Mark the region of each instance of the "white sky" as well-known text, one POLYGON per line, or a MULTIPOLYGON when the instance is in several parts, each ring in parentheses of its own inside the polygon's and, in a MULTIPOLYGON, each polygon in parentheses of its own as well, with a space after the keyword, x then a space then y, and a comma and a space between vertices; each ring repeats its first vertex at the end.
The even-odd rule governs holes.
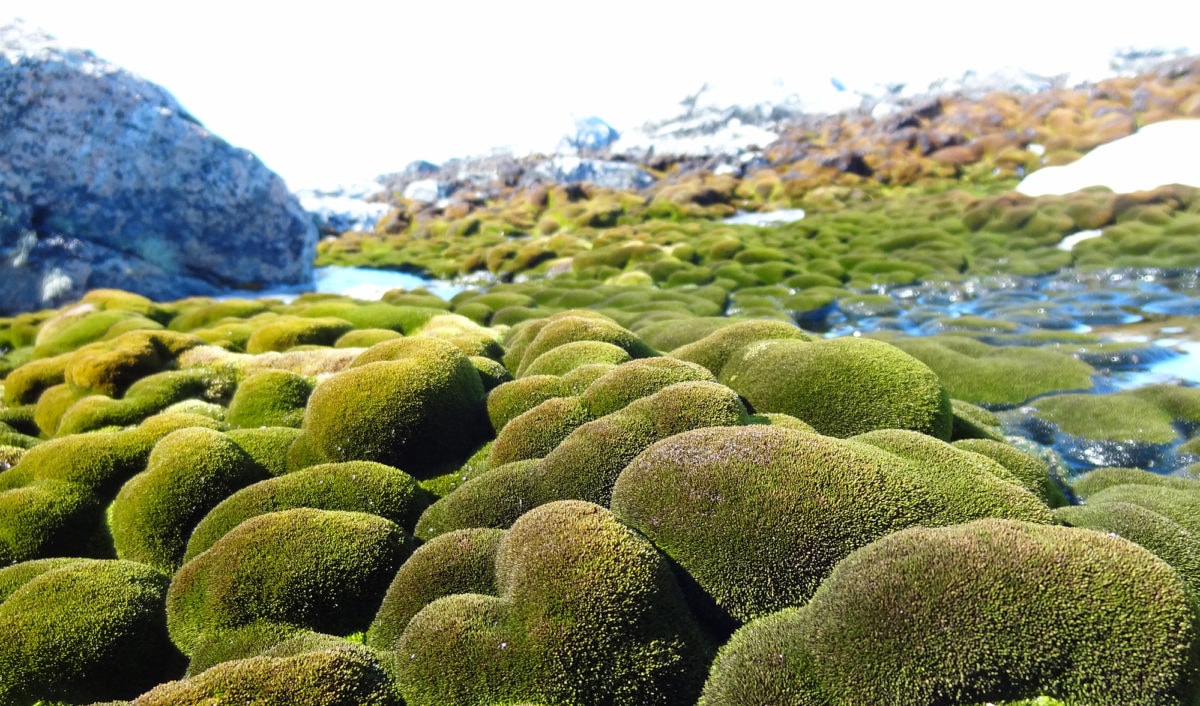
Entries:
POLYGON ((986 3, 877 0, 818 3, 790 0, 709 3, 644 0, 606 0, 598 2, 349 0, 314 4, 216 0, 194 3, 135 0, 0 0, 0 24, 15 16, 164 86, 211 131, 253 152, 295 186, 366 180, 420 158, 436 161, 485 152, 490 148, 549 149, 573 126, 573 116, 598 115, 621 129, 662 115, 707 80, 725 96, 751 96, 782 84, 801 93, 827 91, 833 75, 850 87, 905 80, 922 85, 938 77, 1015 66, 1046 74, 1098 74, 1114 47, 1196 47, 1200 4, 1192 0, 1142 0, 1111 11, 1112 4, 1022 0, 986 3))

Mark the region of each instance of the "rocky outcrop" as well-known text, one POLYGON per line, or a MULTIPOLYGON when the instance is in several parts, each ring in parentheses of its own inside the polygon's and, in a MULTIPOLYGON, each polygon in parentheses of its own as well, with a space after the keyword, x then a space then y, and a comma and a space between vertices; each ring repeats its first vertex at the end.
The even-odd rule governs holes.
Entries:
POLYGON ((317 235, 315 226, 280 178, 246 150, 235 148, 205 129, 168 92, 87 52, 68 48, 18 22, 0 29, 0 184, 0 313, 56 306, 96 287, 119 287, 164 300, 231 288, 251 289, 310 283, 317 235))

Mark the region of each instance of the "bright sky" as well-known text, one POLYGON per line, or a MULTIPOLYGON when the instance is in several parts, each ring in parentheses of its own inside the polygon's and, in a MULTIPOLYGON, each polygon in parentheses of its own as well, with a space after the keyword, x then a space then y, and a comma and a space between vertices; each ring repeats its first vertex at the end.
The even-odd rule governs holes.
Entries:
POLYGON ((720 95, 743 98, 779 90, 779 84, 804 94, 828 91, 833 75, 851 88, 895 81, 926 84, 935 78, 1015 66, 1046 74, 1099 75, 1114 47, 1195 47, 1200 5, 1193 0, 1141 0, 1118 11, 1043 0, 1009 0, 991 3, 873 0, 841 3, 774 0, 721 4, 649 0, 607 0, 601 2, 348 0, 288 4, 251 0, 210 0, 200 3, 127 0, 0 0, 0 24, 15 16, 164 86, 211 131, 255 153, 294 187, 367 180, 419 158, 437 162, 506 145, 518 151, 550 148, 573 127, 573 118, 596 114, 621 129, 665 114, 707 80, 720 95))

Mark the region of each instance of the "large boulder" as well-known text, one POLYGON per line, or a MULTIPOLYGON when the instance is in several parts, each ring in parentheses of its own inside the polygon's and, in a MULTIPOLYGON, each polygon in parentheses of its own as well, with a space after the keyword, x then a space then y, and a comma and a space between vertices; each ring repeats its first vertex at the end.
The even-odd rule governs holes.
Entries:
POLYGON ((18 21, 0 29, 0 160, 0 276, 6 284, 0 295, 0 313, 51 307, 77 299, 88 289, 116 286, 163 300, 233 289, 310 283, 317 236, 316 227, 280 178, 248 151, 233 147, 204 128, 167 91, 85 51, 67 48, 18 21))

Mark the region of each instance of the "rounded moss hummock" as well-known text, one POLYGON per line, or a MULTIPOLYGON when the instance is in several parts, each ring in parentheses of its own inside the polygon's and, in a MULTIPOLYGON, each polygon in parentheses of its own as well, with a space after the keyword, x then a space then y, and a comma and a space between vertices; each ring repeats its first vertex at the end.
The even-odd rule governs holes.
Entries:
POLYGON ((456 704, 464 706, 527 702, 585 704, 689 705, 695 702, 710 654, 707 642, 687 609, 667 561, 645 539, 599 506, 575 500, 546 504, 523 515, 500 542, 495 561, 497 595, 462 593, 436 599, 411 618, 396 644, 396 673, 401 692, 409 706, 456 704))
POLYGON ((313 389, 313 383, 305 377, 286 370, 264 370, 252 374, 240 383, 229 402, 226 420, 231 428, 280 427, 300 427, 303 421, 307 400, 313 389))
POLYGON ((511 419, 499 432, 491 448, 488 461, 489 466, 494 467, 522 460, 541 458, 551 451, 580 426, 592 420, 592 416, 579 398, 573 397, 552 397, 511 419))
POLYGON ((366 635, 366 645, 379 650, 392 650, 409 622, 424 606, 441 597, 462 593, 497 594, 494 565, 497 550, 506 530, 477 528, 456 531, 440 535, 420 546, 398 570, 366 635))
POLYGON ((174 431, 159 441, 150 455, 146 469, 123 484, 110 509, 110 524, 114 544, 120 558, 143 562, 167 572, 174 572, 182 563, 188 539, 197 523, 215 506, 237 490, 268 477, 264 469, 224 434, 201 426, 174 431))
POLYGON ((714 663, 700 703, 704 706, 752 703, 830 704, 957 703, 973 704, 1051 696, 1073 703, 1179 706, 1193 703, 1198 691, 1195 613, 1189 592, 1171 567, 1138 545, 1103 533, 1065 527, 991 519, 943 528, 914 528, 894 533, 851 554, 838 565, 807 606, 784 610, 744 626, 725 646, 714 663))
POLYGON ((397 524, 373 514, 298 508, 256 516, 238 525, 205 551, 184 565, 172 580, 166 603, 167 620, 173 642, 189 655, 203 633, 242 626, 259 620, 296 625, 341 636, 367 629, 396 570, 412 551, 411 540, 397 524))
POLYGON ((254 483, 231 494, 206 514, 191 533, 183 561, 190 561, 243 521, 262 514, 301 507, 371 513, 392 521, 404 529, 411 531, 422 511, 432 500, 409 474, 386 465, 368 461, 352 461, 312 466, 295 472, 254 483))
POLYGON ((852 551, 896 530, 915 525, 946 525, 992 515, 1049 523, 1050 511, 1033 494, 995 475, 990 467, 1003 471, 998 465, 976 456, 990 468, 958 462, 972 455, 920 433, 895 430, 875 434, 906 435, 897 439, 925 452, 917 462, 861 440, 843 440, 780 426, 753 425, 701 429, 672 436, 649 447, 622 470, 612 493, 612 509, 621 519, 647 536, 694 582, 697 592, 690 597, 717 628, 727 630, 737 624, 808 600, 836 563, 852 551))
POLYGON ((131 698, 182 669, 182 658, 169 641, 165 623, 164 604, 169 578, 148 566, 132 562, 111 560, 75 561, 36 575, 0 602, 0 702, 22 706, 42 702, 90 702, 96 700, 131 698))
POLYGON ((508 422, 546 400, 556 397, 569 396, 561 377, 550 375, 530 375, 518 379, 502 383, 489 391, 486 403, 489 417, 494 431, 499 434, 508 422))
POLYGON ((892 343, 929 366, 940 378, 951 396, 971 403, 1008 406, 1017 405, 1035 396, 1054 391, 1088 389, 1092 387, 1091 375, 1096 371, 1089 365, 1068 354, 1048 349, 1016 346, 993 346, 966 337, 947 335, 942 336, 894 339, 892 343))
POLYGON ((702 381, 715 382, 715 376, 702 366, 670 357, 653 357, 632 360, 617 366, 592 382, 579 397, 593 418, 598 418, 621 409, 635 400, 649 396, 672 384, 690 381, 702 381))
POLYGON ((950 439, 954 419, 949 398, 937 375, 921 362, 888 343, 864 338, 847 337, 812 341, 779 339, 756 342, 739 348, 722 368, 717 378, 743 396, 757 413, 783 412, 811 424, 820 434, 845 437, 877 429, 911 429, 942 439, 950 439))
POLYGON ((223 662, 197 675, 161 684, 134 700, 130 706, 207 706, 220 703, 256 704, 279 706, 402 706, 403 700, 399 698, 379 655, 360 645, 342 641, 340 645, 312 651, 276 656, 269 651, 261 656, 223 662))
POLYGON ((362 353, 353 366, 318 383, 309 399, 300 438, 316 462, 367 460, 397 467, 422 478, 456 468, 490 437, 491 429, 486 415, 484 390, 480 378, 467 356, 452 344, 435 338, 415 337, 382 342, 362 353), (406 347, 399 359, 388 359, 386 351, 394 345, 406 347))
POLYGON ((747 345, 758 341, 783 339, 788 340, 811 341, 812 337, 793 325, 785 322, 769 320, 746 320, 730 322, 700 339, 681 346, 671 351, 671 356, 678 359, 699 364, 719 377, 725 365, 738 350, 747 345))

